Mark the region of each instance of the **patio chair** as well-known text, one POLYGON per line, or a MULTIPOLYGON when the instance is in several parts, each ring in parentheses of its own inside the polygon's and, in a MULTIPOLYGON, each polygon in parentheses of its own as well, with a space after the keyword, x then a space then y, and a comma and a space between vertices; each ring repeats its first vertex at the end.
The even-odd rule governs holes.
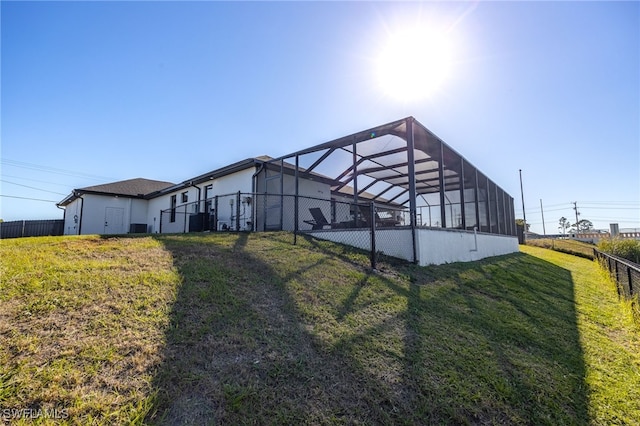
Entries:
MULTIPOLYGON (((392 217, 390 218, 381 218, 376 211, 375 218, 376 226, 388 227, 397 226, 399 222, 398 220, 392 217)), ((366 223, 367 226, 371 226, 372 218, 371 211, 369 207, 359 206, 359 210, 363 219, 366 223)))
POLYGON ((321 208, 309 208, 309 210, 314 220, 305 220, 302 222, 312 225, 312 230, 320 230, 324 228, 324 226, 332 226, 327 220, 322 212, 321 208))

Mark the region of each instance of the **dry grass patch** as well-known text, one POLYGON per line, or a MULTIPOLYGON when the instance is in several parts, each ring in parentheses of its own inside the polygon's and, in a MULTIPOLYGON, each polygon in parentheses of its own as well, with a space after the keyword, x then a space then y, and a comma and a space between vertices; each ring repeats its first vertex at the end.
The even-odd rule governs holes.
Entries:
POLYGON ((2 284, 0 318, 0 376, 3 384, 0 390, 0 406, 6 408, 54 410, 64 410, 72 423, 127 423, 143 418, 153 398, 151 383, 155 367, 160 363, 169 313, 180 278, 173 269, 171 255, 156 241, 150 238, 105 239, 97 237, 52 237, 6 240, 0 244, 2 260, 2 284))

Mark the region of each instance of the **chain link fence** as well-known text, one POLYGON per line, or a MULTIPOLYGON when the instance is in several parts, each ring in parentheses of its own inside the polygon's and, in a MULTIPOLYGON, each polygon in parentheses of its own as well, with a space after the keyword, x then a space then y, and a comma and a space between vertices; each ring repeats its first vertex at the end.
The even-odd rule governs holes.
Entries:
POLYGON ((407 226, 410 222, 408 210, 377 204, 373 202, 357 203, 346 201, 317 199, 299 196, 297 206, 298 226, 297 231, 319 238, 353 246, 368 252, 371 260, 371 266, 375 269, 378 258, 382 254, 401 258, 411 261, 415 261, 416 257, 411 228, 407 226))
POLYGON ((636 295, 640 294, 640 266, 623 258, 605 253, 594 248, 594 256, 599 262, 610 274, 617 284, 617 290, 620 297, 630 298, 636 295))
POLYGON ((161 211, 159 233, 179 233, 213 231, 255 231, 255 194, 238 193, 220 195, 204 200, 184 204, 161 211))
POLYGON ((220 195, 204 200, 185 204, 161 211, 160 232, 165 233, 244 231, 292 231, 294 245, 298 234, 303 234, 352 246, 370 253, 371 265, 375 268, 377 258, 382 254, 405 259, 411 261, 416 261, 415 245, 408 211, 395 206, 382 205, 371 202, 361 203, 291 195, 247 193, 237 193, 220 195))

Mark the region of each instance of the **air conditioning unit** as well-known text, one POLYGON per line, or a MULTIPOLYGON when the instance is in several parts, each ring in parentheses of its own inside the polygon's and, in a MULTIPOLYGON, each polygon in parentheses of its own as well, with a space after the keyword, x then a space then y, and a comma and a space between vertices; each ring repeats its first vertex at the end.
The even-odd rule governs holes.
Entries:
POLYGON ((136 233, 146 233, 147 231, 147 226, 146 224, 136 223, 131 223, 130 226, 129 233, 135 234, 136 233))

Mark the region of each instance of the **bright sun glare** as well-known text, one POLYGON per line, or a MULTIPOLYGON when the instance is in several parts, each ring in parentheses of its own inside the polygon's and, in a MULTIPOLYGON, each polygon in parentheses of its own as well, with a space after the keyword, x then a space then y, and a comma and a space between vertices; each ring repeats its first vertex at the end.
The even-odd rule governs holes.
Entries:
POLYGON ((447 38, 446 33, 419 27, 391 35, 378 58, 377 69, 378 85, 387 96, 402 101, 413 101, 423 99, 429 96, 439 89, 451 71, 452 51, 451 41, 447 38))

